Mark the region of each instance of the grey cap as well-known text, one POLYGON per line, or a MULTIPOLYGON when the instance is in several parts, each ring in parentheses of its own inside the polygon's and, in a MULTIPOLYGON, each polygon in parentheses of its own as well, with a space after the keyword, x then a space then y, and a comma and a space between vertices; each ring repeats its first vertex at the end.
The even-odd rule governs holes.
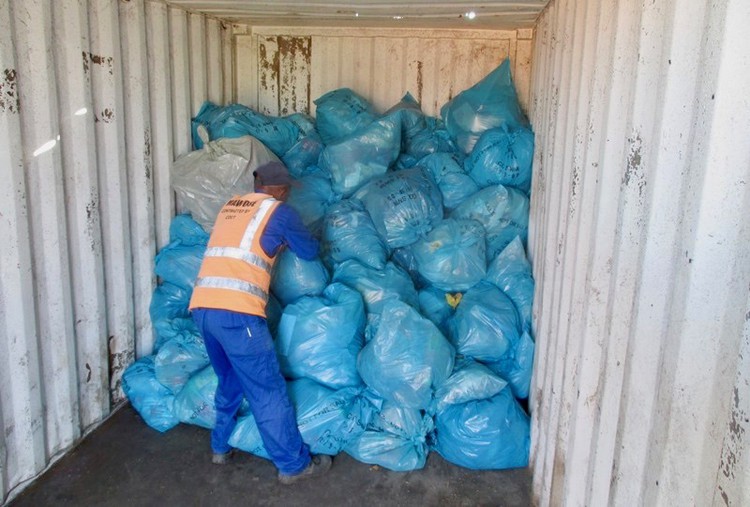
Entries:
POLYGON ((257 185, 262 186, 282 186, 291 185, 294 183, 286 167, 281 162, 275 161, 271 161, 257 167, 253 174, 256 179, 257 185))

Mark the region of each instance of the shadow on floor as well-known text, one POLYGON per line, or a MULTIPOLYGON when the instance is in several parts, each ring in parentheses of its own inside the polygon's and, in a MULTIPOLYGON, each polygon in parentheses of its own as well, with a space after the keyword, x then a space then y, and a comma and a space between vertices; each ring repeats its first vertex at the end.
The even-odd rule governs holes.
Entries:
POLYGON ((283 506, 311 505, 342 506, 434 505, 447 506, 530 506, 531 477, 527 469, 503 471, 473 471, 452 465, 433 452, 423 470, 400 473, 361 463, 343 453, 335 457, 331 472, 319 479, 284 487, 276 481, 276 470, 270 462, 245 453, 237 453, 231 465, 219 466, 210 464, 209 431, 195 426, 179 425, 163 435, 149 428, 129 405, 121 409, 9 504, 16 507, 52 505, 59 506, 151 506, 234 506, 238 505, 283 506))

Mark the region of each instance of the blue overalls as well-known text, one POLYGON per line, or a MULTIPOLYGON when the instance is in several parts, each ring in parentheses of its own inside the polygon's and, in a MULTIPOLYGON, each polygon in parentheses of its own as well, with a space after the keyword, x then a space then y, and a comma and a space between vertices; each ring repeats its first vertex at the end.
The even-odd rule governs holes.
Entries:
MULTIPOLYGON (((218 378, 218 385, 215 398, 216 424, 211 435, 211 444, 213 452, 221 454, 231 451, 228 441, 236 425, 236 415, 244 396, 248 401, 266 450, 281 474, 293 475, 305 469, 311 460, 308 446, 303 442, 298 428, 294 410, 288 398, 285 380, 281 374, 273 342, 265 318, 231 311, 196 307, 191 314, 204 339, 209 358, 218 378)), ((311 260, 317 255, 318 244, 304 226, 298 214, 287 205, 281 204, 269 219, 260 241, 265 252, 275 255, 284 244, 302 259, 311 260)))

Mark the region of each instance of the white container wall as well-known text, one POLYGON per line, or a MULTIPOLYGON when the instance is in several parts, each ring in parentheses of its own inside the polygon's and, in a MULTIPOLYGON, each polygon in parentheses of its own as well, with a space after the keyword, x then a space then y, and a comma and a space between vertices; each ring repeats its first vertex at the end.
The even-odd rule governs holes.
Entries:
MULTIPOLYGON (((430 115, 509 56, 522 105, 531 115, 537 142, 529 244, 536 278, 535 323, 537 349, 532 400, 534 497, 539 505, 750 505, 750 453, 747 446, 750 407, 750 57, 744 32, 750 24, 748 0, 552 0, 531 30, 529 23, 545 0, 481 2, 501 29, 426 28, 435 3, 411 2, 403 5, 423 16, 416 27, 348 27, 337 1, 314 4, 338 24, 315 23, 309 2, 294 1, 307 26, 274 26, 279 3, 137 0, 0 0, 0 177, 0 309, 0 499, 5 502, 107 416, 122 399, 120 376, 134 358, 150 352, 153 340, 148 308, 154 286, 153 256, 166 243, 175 205, 168 181, 171 160, 191 149, 190 119, 206 99, 220 104, 239 102, 269 114, 315 113, 313 100, 334 88, 349 86, 385 111, 409 91, 430 115)), ((351 3, 371 17, 396 5, 365 1, 351 3)), ((440 6, 465 7, 464 0, 440 6)))
POLYGON ((119 381, 123 370, 136 357, 150 352, 153 340, 148 310, 154 286, 153 261, 156 251, 168 242, 168 227, 175 210, 168 175, 173 158, 190 150, 190 119, 205 98, 221 103, 231 101, 231 38, 220 21, 155 2, 140 0, 1 0, 0 5, 0 178, 4 183, 0 189, 0 500, 5 500, 77 442, 86 431, 104 419, 122 398, 119 381))
POLYGON ((746 33, 750 20, 750 3, 745 0, 671 0, 665 1, 553 0, 537 22, 533 60, 531 107, 537 138, 530 238, 537 284, 535 306, 537 350, 532 408, 534 497, 538 505, 750 505, 750 450, 748 446, 750 403, 750 54, 746 33))
POLYGON ((237 25, 235 29, 236 47, 236 100, 266 114, 283 115, 298 112, 315 113, 314 100, 335 88, 349 87, 373 103, 377 110, 383 112, 400 101, 406 91, 419 101, 425 114, 439 116, 440 107, 460 92, 474 84, 496 67, 507 57, 511 58, 513 75, 523 107, 528 104, 533 30, 527 29, 507 31, 473 30, 414 30, 375 28, 249 27, 237 25))

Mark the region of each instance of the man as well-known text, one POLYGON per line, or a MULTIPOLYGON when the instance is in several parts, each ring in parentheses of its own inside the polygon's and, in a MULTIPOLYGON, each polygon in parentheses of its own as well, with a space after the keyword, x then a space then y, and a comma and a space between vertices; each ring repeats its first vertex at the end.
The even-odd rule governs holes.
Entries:
POLYGON ((285 484, 324 473, 331 467, 331 457, 323 455, 311 457, 308 447, 302 440, 279 366, 272 338, 268 329, 265 310, 269 291, 272 270, 277 254, 286 246, 302 259, 311 260, 317 255, 318 243, 305 227, 296 211, 284 203, 292 181, 285 166, 279 162, 271 162, 258 167, 255 173, 255 192, 230 199, 220 212, 213 229, 190 303, 194 320, 203 337, 211 363, 218 377, 218 385, 215 398, 217 417, 211 436, 214 464, 227 463, 232 452, 228 440, 236 424, 236 414, 244 396, 248 400, 266 450, 279 471, 279 480, 285 484))

